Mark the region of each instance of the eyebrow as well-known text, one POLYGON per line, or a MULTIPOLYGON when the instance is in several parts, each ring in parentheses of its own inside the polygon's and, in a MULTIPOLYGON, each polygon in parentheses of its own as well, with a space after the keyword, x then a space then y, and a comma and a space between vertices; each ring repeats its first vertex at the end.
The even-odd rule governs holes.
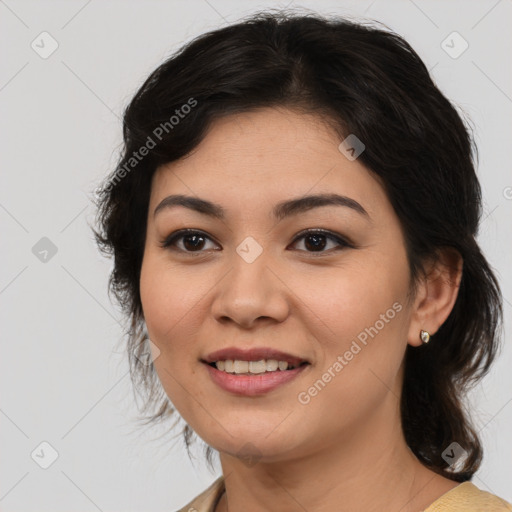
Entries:
MULTIPOLYGON (((272 211, 272 215, 275 219, 279 220, 308 211, 315 208, 327 206, 340 206, 350 208, 370 220, 370 216, 361 204, 353 199, 346 196, 335 194, 321 194, 300 197, 284 201, 275 205, 272 211)), ((171 195, 163 199, 154 210, 153 216, 165 209, 181 206, 205 215, 222 220, 226 217, 226 210, 220 205, 201 198, 177 194, 179 195, 171 195)))

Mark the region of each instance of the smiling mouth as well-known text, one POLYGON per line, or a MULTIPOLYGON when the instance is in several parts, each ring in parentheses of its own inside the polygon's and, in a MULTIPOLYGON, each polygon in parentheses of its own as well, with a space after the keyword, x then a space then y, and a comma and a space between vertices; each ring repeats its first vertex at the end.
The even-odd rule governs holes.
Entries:
POLYGON ((242 360, 222 360, 214 362, 201 361, 207 370, 212 381, 223 390, 239 396, 246 396, 251 397, 262 396, 296 379, 312 365, 307 361, 298 361, 294 366, 286 361, 269 360, 248 361, 242 360))

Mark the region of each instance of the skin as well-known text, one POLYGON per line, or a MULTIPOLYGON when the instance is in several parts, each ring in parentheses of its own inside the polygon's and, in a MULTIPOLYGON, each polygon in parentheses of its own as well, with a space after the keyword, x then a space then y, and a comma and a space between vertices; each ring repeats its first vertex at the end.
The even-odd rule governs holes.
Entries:
POLYGON ((420 328, 434 334, 447 318, 456 299, 462 268, 459 254, 442 253, 439 263, 427 265, 428 276, 420 281, 415 297, 408 296, 411 283, 401 225, 379 181, 358 160, 350 161, 338 150, 339 137, 318 117, 283 109, 267 109, 217 119, 202 142, 188 157, 157 169, 152 183, 145 249, 140 280, 141 297, 148 335, 161 352, 153 362, 164 389, 181 416, 203 440, 219 452, 226 490, 215 511, 248 512, 270 511, 420 511, 458 484, 425 468, 406 445, 401 427, 399 401, 403 375, 403 357, 407 345, 420 346, 420 328), (200 359, 212 351, 231 346, 270 346, 309 360, 311 364, 293 381, 261 396, 238 396, 216 387, 200 359), (298 394, 308 390, 349 348, 360 332, 372 325, 397 302, 403 307, 308 404, 299 403, 298 394), (274 205, 280 201, 312 194, 333 192, 353 198, 366 209, 369 219, 348 207, 324 206, 278 221, 269 216, 274 205), (188 194, 221 204, 227 212, 223 222, 180 206, 152 213, 161 200, 171 194, 188 194), (349 240, 354 247, 343 247, 328 238, 317 252, 308 237, 295 240, 299 231, 310 228, 326 229, 349 240), (195 228, 209 236, 198 249, 181 239, 170 249, 158 244, 170 234, 182 228, 195 228), (250 235, 264 250, 250 265, 235 250, 250 235), (252 464, 239 456, 240 450, 255 454, 252 464))

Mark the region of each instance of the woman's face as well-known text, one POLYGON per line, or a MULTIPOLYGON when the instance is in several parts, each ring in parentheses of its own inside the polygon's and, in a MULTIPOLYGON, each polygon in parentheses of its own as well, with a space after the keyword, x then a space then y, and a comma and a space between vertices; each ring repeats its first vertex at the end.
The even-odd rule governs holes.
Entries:
MULTIPOLYGON (((337 148, 342 141, 318 118, 278 109, 262 109, 256 112, 230 116, 216 121, 201 144, 186 158, 158 168, 152 183, 145 249, 140 279, 141 299, 149 337, 160 351, 153 364, 171 402, 194 431, 214 449, 236 455, 249 446, 264 462, 288 459, 340 443, 358 432, 371 435, 385 417, 391 422, 398 418, 402 360, 408 340, 413 340, 412 307, 407 303, 410 278, 403 237, 398 219, 381 185, 357 159, 351 161, 337 148), (308 361, 293 378, 268 391, 257 388, 249 395, 222 388, 211 375, 220 373, 203 362, 212 352, 233 347, 245 349, 269 347, 308 361), (223 219, 180 205, 155 208, 170 195, 181 195, 213 203, 224 210, 223 219), (277 204, 313 196, 335 194, 349 199, 342 204, 305 208, 281 208, 279 218, 273 215, 277 204), (166 248, 161 242, 182 228, 201 232, 179 237, 166 248), (300 234, 309 229, 313 234, 300 234)), ((268 380, 269 374, 235 377, 230 380, 253 379, 268 380)))

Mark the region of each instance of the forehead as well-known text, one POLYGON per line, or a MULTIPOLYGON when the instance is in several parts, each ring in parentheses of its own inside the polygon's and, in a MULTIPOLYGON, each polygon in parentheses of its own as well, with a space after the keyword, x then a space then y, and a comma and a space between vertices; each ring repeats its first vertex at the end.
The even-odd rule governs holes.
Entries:
POLYGON ((161 166, 153 176, 151 204, 152 208, 169 194, 181 194, 194 195, 236 208, 262 208, 287 198, 322 193, 340 193, 364 204, 369 213, 385 205, 387 198, 379 181, 357 159, 350 162, 338 148, 342 141, 335 131, 321 118, 284 109, 267 109, 227 116, 213 122, 201 143, 186 158, 161 166))

